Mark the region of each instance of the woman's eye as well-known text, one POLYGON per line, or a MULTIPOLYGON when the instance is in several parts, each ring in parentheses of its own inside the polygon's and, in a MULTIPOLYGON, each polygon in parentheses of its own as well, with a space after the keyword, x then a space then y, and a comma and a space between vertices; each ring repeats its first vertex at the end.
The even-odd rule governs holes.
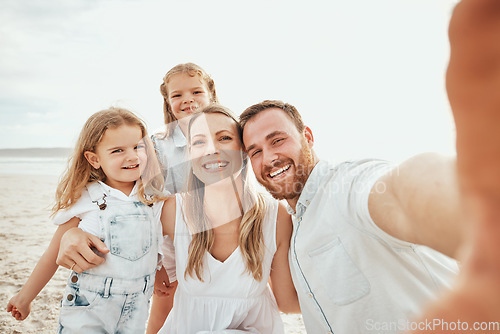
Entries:
POLYGON ((141 149, 145 149, 145 145, 144 144, 140 144, 136 146, 135 149, 138 149, 136 150, 141 149))
POLYGON ((190 145, 194 146, 203 144, 205 142, 202 140, 197 140, 191 143, 193 144, 190 145))
POLYGON ((218 140, 223 141, 227 141, 232 140, 232 137, 228 136, 223 136, 218 140))

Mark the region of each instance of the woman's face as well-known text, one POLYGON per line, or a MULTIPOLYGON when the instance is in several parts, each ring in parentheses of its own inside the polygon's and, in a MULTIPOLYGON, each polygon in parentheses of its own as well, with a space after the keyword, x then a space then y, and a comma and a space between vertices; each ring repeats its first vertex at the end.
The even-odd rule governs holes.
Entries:
POLYGON ((210 184, 225 179, 231 175, 236 176, 240 173, 243 163, 244 154, 235 122, 230 118, 222 114, 214 113, 216 114, 205 114, 201 115, 193 121, 190 131, 189 145, 190 147, 190 157, 195 175, 205 184, 210 184))

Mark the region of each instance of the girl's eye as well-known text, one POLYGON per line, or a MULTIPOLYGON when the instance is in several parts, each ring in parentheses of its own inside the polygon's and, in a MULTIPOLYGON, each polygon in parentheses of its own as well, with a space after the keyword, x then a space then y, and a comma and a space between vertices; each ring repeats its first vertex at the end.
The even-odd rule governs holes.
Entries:
POLYGON ((114 150, 110 153, 118 153, 122 152, 122 149, 117 149, 115 150, 114 150))
POLYGON ((200 94, 204 93, 204 91, 195 91, 194 94, 200 94))
POLYGON ((175 94, 171 96, 171 98, 175 98, 180 97, 180 94, 175 94))

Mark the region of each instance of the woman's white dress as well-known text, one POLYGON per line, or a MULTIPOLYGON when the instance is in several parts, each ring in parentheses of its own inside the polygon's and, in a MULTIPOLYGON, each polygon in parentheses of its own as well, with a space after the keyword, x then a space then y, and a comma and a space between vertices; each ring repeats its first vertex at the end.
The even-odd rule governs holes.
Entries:
POLYGON ((178 334, 203 333, 268 333, 277 334, 284 333, 283 324, 274 298, 268 284, 272 261, 276 248, 276 225, 278 202, 270 198, 266 198, 266 212, 263 227, 263 235, 265 247, 265 252, 263 264, 263 278, 260 282, 254 279, 246 270, 245 264, 239 247, 223 262, 216 259, 209 253, 205 253, 204 262, 203 282, 188 275, 184 276, 186 266, 191 235, 184 220, 181 208, 182 204, 181 196, 176 195, 176 217, 174 241, 176 266, 178 285, 174 299, 174 305, 164 325, 159 333, 178 334))

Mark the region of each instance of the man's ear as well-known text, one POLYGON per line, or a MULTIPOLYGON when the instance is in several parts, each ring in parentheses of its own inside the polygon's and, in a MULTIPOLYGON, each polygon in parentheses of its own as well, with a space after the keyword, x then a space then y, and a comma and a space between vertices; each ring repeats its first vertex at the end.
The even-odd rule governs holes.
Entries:
POLYGON ((314 144, 314 139, 312 131, 309 127, 305 126, 304 131, 303 129, 303 134, 310 148, 312 148, 314 144))
POLYGON ((95 169, 99 169, 100 167, 100 165, 98 157, 95 152, 87 151, 84 153, 84 155, 86 159, 95 169))

